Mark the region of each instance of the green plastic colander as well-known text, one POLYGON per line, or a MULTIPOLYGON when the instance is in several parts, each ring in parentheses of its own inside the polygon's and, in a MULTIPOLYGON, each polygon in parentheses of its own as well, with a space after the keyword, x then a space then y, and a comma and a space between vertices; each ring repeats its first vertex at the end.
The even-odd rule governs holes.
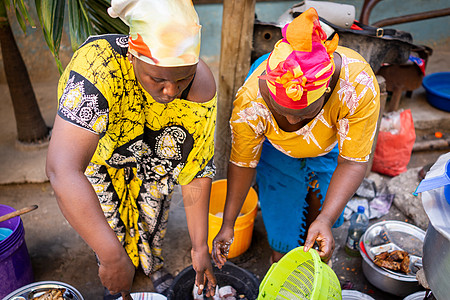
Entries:
POLYGON ((336 275, 332 269, 326 264, 322 262, 318 253, 314 248, 304 253, 303 246, 294 249, 285 255, 279 262, 272 264, 260 285, 259 291, 258 300, 267 299, 285 300, 304 299, 322 300, 331 299, 342 299, 340 284, 336 275))

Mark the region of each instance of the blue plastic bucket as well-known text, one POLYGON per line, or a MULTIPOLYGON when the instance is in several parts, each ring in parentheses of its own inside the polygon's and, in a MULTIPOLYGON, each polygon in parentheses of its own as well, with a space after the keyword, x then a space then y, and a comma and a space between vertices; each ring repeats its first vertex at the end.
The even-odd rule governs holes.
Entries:
MULTIPOLYGON (((24 238, 25 233, 22 221, 19 215, 15 217, 0 223, 0 227, 7 228, 13 231, 8 237, 0 242, 0 299, 2 299, 11 292, 34 281, 34 277, 31 262, 24 238)), ((2 216, 15 211, 15 209, 6 205, 0 204, 0 216, 2 216)))

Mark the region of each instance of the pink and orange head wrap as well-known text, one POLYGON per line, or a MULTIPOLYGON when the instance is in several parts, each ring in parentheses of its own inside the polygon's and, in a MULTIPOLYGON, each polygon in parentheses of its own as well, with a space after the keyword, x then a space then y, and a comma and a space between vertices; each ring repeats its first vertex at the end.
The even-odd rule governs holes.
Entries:
POLYGON ((259 77, 265 79, 271 95, 278 104, 284 107, 294 109, 301 109, 306 107, 321 97, 325 92, 335 69, 333 56, 338 44, 338 38, 337 33, 331 41, 326 41, 326 34, 320 26, 318 14, 314 8, 310 8, 304 12, 290 23, 285 26, 282 30, 283 39, 277 42, 267 61, 266 74, 259 77))
POLYGON ((119 17, 130 27, 129 48, 129 52, 141 60, 153 65, 163 66, 168 67, 190 65, 196 64, 199 60, 200 44, 200 31, 201 27, 198 16, 191 0, 112 0, 108 12, 111 17, 119 17))

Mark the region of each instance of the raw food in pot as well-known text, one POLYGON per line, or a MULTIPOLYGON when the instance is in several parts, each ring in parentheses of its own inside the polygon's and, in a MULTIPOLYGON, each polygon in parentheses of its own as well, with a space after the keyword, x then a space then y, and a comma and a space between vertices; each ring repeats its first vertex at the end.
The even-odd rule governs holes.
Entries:
POLYGON ((195 284, 193 290, 193 299, 196 300, 202 300, 206 299, 211 300, 247 300, 247 298, 242 294, 238 295, 238 293, 233 287, 229 285, 221 287, 220 289, 218 285, 216 287, 216 292, 214 296, 206 298, 203 294, 199 295, 198 294, 198 288, 195 284))

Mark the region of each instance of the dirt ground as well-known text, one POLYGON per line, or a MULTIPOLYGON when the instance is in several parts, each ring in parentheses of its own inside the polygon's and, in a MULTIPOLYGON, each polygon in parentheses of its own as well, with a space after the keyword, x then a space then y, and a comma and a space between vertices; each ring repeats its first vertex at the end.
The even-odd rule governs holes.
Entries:
MULTIPOLYGON (((93 253, 63 217, 56 203, 53 191, 45 176, 44 170, 46 151, 46 146, 31 148, 19 144, 15 139, 15 123, 7 86, 0 85, 0 100, 2 107, 0 115, 0 202, 16 209, 35 204, 39 206, 37 210, 22 216, 26 234, 25 238, 32 263, 36 281, 55 280, 70 284, 77 288, 87 300, 102 299, 103 289, 97 274, 97 267, 93 253)), ((175 275, 191 264, 190 246, 181 196, 178 190, 174 198, 169 219, 169 226, 163 250, 166 268, 175 275)), ((383 292, 370 284, 364 276, 361 267, 361 258, 354 258, 347 255, 343 247, 347 233, 348 221, 343 226, 334 230, 336 249, 333 256, 333 268, 342 284, 350 282, 354 289, 368 294, 375 299, 402 299, 383 292)), ((248 251, 231 261, 256 275, 261 281, 269 267, 270 252, 260 212, 257 213, 251 246, 248 251)), ((444 124, 450 123, 450 114, 433 108, 426 103, 423 88, 419 88, 412 99, 402 99, 401 107, 412 109, 416 124, 431 132, 438 129, 446 134, 450 133, 449 127, 444 124)), ((48 125, 52 125, 56 109, 56 81, 40 83, 33 83, 41 111, 48 125)), ((449 151, 449 148, 436 151, 413 152, 408 169, 416 169, 435 162, 440 155, 449 151)), ((429 68, 430 72, 445 71, 450 70, 450 64, 448 60, 450 49, 445 48, 434 52, 429 68)), ((138 269, 135 280, 133 291, 153 291, 151 281, 138 269)), ((383 220, 400 220, 414 223, 399 207, 393 205, 388 215, 384 216, 383 220)), ((372 223, 381 220, 376 218, 372 223)))
MULTIPOLYGON (((36 281, 59 281, 70 284, 80 291, 86 300, 102 299, 103 288, 97 275, 97 268, 94 254, 63 217, 56 203, 52 189, 48 182, 36 183, 0 185, 0 203, 8 205, 17 209, 34 204, 39 205, 38 209, 22 216, 25 229, 25 237, 33 268, 36 281)), ((169 219, 169 225, 163 249, 166 268, 174 275, 191 265, 190 250, 190 245, 182 201, 179 193, 174 196, 169 219)), ((333 268, 341 284, 350 284, 353 289, 367 294, 376 299, 392 300, 401 298, 386 293, 371 285, 363 275, 360 257, 350 257, 343 251, 349 223, 347 220, 340 228, 333 229, 336 243, 336 247, 332 260, 333 268)), ((260 212, 259 211, 255 222, 252 241, 249 249, 243 254, 230 261, 254 274, 261 281, 269 267, 270 250, 260 212)), ((430 162, 434 162, 443 151, 414 154, 410 164, 412 169, 430 162)), ((152 283, 139 268, 136 275, 133 291, 153 291, 152 283)), ((382 220, 398 220, 413 223, 400 209, 393 205, 388 213, 382 220)), ((380 221, 380 219, 374 219, 371 224, 380 221)))

